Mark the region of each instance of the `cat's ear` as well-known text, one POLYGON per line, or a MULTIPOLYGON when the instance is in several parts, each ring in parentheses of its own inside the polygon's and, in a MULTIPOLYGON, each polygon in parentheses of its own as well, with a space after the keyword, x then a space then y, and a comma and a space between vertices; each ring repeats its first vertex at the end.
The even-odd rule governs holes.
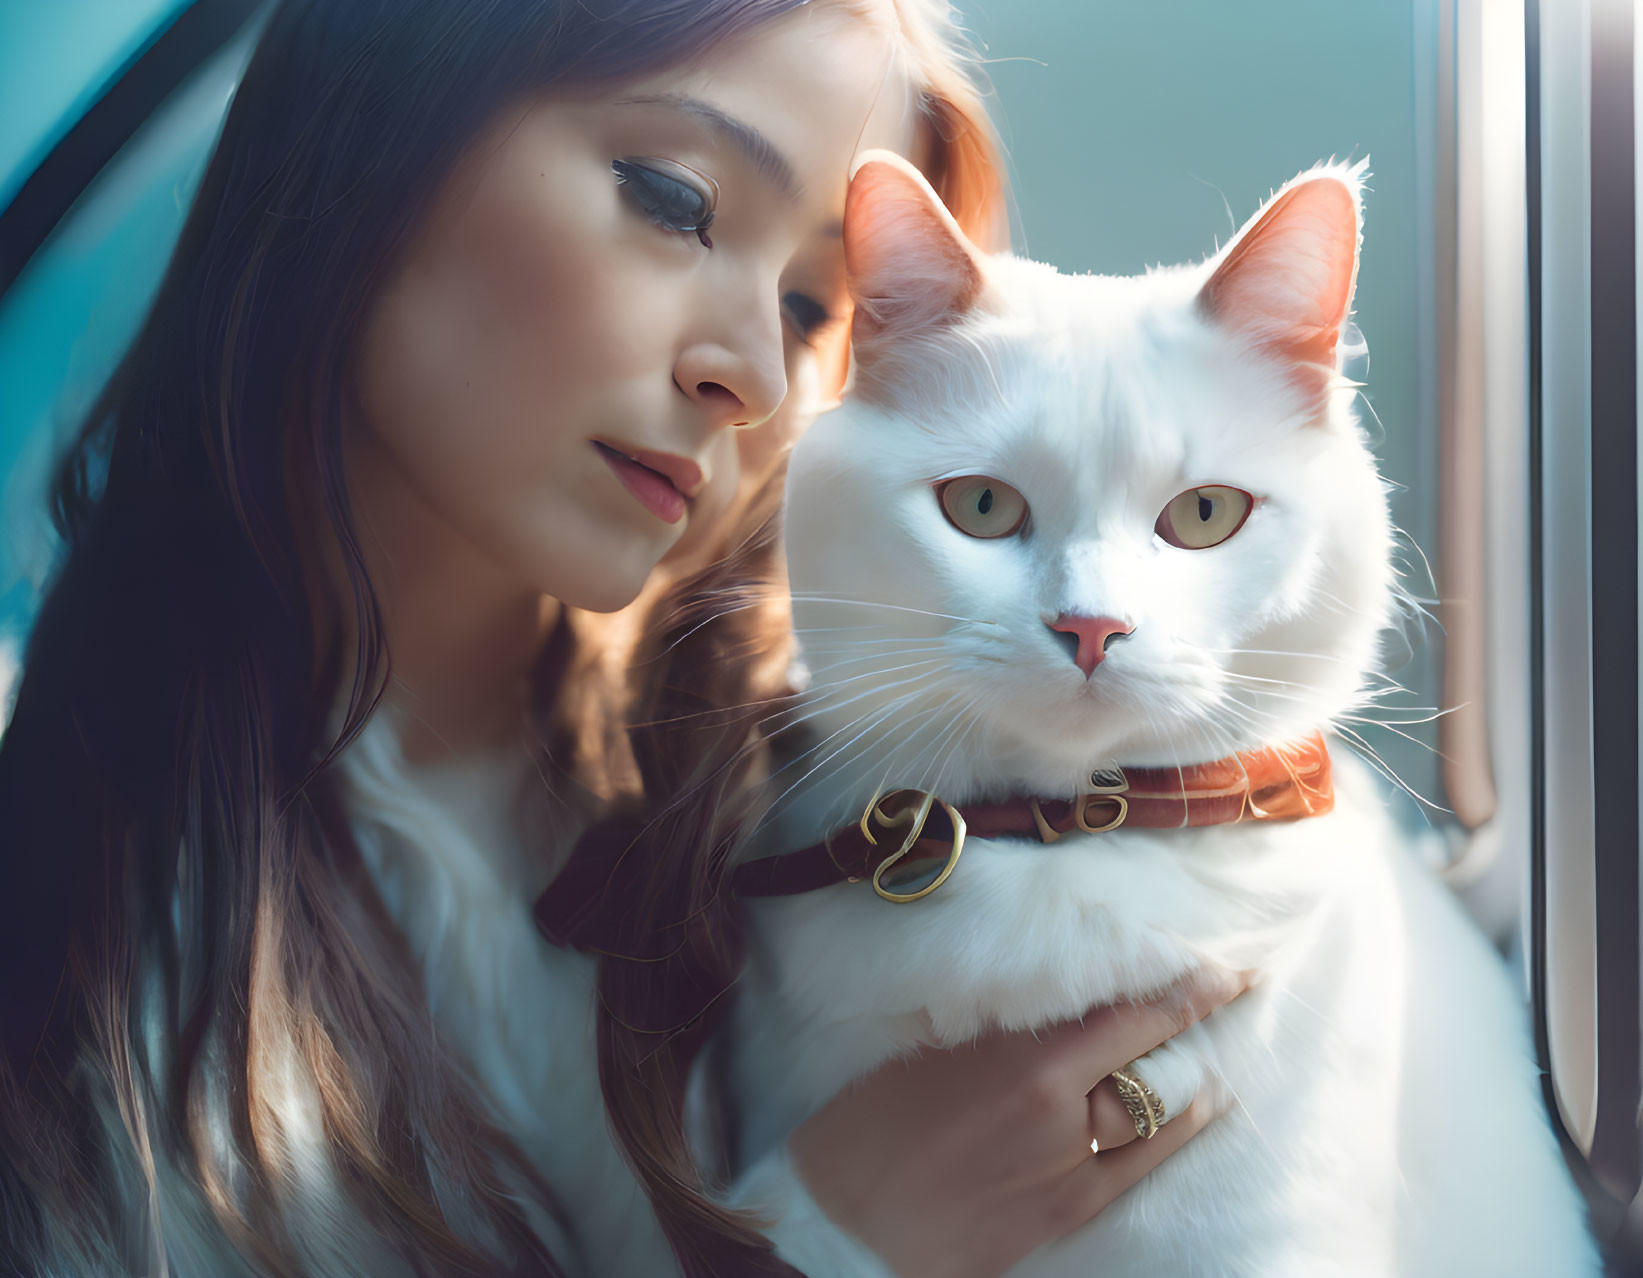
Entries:
POLYGON ((902 336, 928 329, 970 309, 984 285, 980 256, 921 173, 903 158, 887 151, 866 151, 849 185, 842 228, 849 289, 855 306, 852 333, 858 349, 877 338, 902 336))
POLYGON ((1350 167, 1337 165, 1302 174, 1275 195, 1223 250, 1197 300, 1204 315, 1243 334, 1294 366, 1297 385, 1321 394, 1339 368, 1339 339, 1351 311, 1361 240, 1361 188, 1367 160, 1350 167))

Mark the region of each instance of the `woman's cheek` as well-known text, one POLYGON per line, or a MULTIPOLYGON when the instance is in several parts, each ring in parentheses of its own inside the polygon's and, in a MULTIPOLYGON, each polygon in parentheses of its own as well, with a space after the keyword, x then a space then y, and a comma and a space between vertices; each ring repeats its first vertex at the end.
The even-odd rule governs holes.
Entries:
POLYGON ((768 421, 753 429, 738 432, 738 452, 745 483, 754 488, 762 484, 800 435, 815 419, 821 400, 821 372, 817 350, 796 342, 787 362, 788 393, 779 409, 768 421))

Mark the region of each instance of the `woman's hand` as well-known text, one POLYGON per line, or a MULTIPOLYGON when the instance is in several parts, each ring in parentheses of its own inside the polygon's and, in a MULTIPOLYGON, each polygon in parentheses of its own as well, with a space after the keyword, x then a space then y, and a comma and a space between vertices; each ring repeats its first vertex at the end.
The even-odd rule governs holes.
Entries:
POLYGON ((1244 976, 1207 974, 1169 1000, 1094 1009, 1080 1023, 1068 1022, 1035 1033, 995 1033, 959 1049, 926 1051, 882 1065, 810 1118, 789 1139, 789 1155, 814 1200, 834 1223, 864 1243, 905 1278, 993 1278, 1031 1251, 1087 1222, 1205 1126, 1214 1114, 1202 1096, 1143 1142, 1108 1075, 1198 1021, 1247 987, 1244 976))

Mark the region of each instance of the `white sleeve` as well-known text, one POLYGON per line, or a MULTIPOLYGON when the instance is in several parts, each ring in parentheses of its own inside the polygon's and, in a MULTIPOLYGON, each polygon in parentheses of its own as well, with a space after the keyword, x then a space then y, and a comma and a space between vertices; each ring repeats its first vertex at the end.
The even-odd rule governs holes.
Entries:
POLYGON ((898 1278, 874 1251, 834 1224, 813 1200, 783 1145, 759 1159, 738 1178, 725 1198, 725 1205, 749 1213, 756 1227, 775 1244, 777 1256, 810 1278, 898 1278))

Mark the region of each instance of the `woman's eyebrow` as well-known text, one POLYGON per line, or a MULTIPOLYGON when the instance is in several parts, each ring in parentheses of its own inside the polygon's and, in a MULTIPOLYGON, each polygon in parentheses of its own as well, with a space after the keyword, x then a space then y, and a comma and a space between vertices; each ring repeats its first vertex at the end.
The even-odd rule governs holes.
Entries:
POLYGON ((762 133, 747 123, 702 100, 681 94, 656 94, 619 99, 616 105, 659 105, 674 109, 701 120, 715 133, 732 143, 753 165, 758 174, 772 184, 783 197, 795 203, 802 199, 803 189, 790 162, 762 133))

